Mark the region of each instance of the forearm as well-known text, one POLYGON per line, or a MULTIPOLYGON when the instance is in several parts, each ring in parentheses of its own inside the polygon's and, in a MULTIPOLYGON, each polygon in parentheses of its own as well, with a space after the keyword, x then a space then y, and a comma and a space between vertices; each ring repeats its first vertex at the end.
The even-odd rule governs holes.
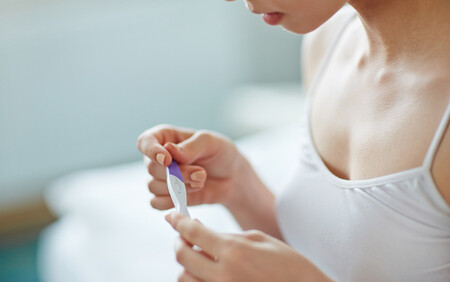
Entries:
POLYGON ((231 213, 243 229, 244 230, 256 229, 264 232, 278 239, 283 240, 276 218, 275 207, 275 196, 262 181, 245 158, 243 158, 241 166, 239 170, 239 175, 236 179, 240 180, 239 183, 235 183, 234 193, 229 201, 223 204, 231 213))

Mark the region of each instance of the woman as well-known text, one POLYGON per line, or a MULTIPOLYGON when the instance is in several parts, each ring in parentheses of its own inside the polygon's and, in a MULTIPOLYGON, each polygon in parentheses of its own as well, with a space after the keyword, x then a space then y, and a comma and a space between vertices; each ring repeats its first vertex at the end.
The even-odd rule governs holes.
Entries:
POLYGON ((153 177, 148 187, 155 196, 151 202, 152 207, 163 210, 173 207, 165 183, 164 168, 174 159, 180 162, 183 175, 188 184, 188 204, 221 203, 231 212, 244 230, 251 230, 238 235, 216 233, 175 212, 165 217, 180 234, 176 246, 177 259, 184 268, 179 281, 324 281, 328 280, 351 281, 450 281, 450 131, 448 127, 450 113, 450 0, 324 0, 248 0, 247 5, 252 12, 261 14, 268 24, 279 25, 295 33, 307 33, 303 48, 303 83, 309 88, 304 139, 300 146, 302 150, 296 171, 280 198, 276 200, 229 139, 213 132, 196 131, 163 125, 148 130, 139 137, 138 146, 142 153, 151 159, 148 170, 153 177), (194 250, 193 245, 199 246, 202 251, 194 250))

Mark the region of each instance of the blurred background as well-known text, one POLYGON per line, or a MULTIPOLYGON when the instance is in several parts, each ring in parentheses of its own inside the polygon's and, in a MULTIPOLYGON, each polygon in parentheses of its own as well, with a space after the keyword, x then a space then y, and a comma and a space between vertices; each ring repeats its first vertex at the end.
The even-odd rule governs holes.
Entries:
POLYGON ((136 148, 136 138, 143 130, 161 123, 169 123, 187 127, 212 129, 237 138, 284 123, 296 117, 301 86, 300 67, 300 51, 301 37, 264 24, 260 16, 249 13, 242 2, 228 3, 222 0, 66 0, 60 1, 0 0, 0 281, 39 281, 37 252, 39 248, 39 233, 58 218, 44 200, 47 187, 56 179, 71 172, 140 161, 141 157, 136 148))

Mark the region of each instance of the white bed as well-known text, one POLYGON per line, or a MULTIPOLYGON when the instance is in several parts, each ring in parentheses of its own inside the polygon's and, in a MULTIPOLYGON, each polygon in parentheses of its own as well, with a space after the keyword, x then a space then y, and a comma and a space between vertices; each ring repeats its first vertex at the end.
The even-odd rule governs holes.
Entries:
MULTIPOLYGON (((149 204, 150 194, 147 190, 146 183, 149 177, 143 164, 139 162, 113 167, 77 172, 55 181, 47 191, 46 198, 51 209, 60 217, 58 221, 44 231, 41 236, 39 252, 39 269, 42 280, 47 282, 132 281, 175 281, 181 268, 175 261, 173 249, 173 240, 176 234, 162 217, 166 213, 152 209, 149 204)), ((277 194, 280 190, 291 166, 282 163, 291 162, 297 147, 298 133, 296 124, 292 124, 268 130, 239 140, 237 144, 242 152, 247 156, 268 186, 277 194)), ((190 208, 191 214, 209 227, 221 232, 240 232, 239 227, 227 211, 219 205, 207 205, 190 208)))

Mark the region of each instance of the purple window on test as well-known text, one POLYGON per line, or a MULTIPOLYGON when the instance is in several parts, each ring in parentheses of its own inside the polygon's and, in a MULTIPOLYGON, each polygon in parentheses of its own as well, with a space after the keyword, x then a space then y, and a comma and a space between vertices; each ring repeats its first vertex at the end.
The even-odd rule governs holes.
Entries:
POLYGON ((175 176, 181 180, 183 183, 183 180, 180 169, 176 161, 174 159, 171 164, 168 167, 170 174, 175 176))

